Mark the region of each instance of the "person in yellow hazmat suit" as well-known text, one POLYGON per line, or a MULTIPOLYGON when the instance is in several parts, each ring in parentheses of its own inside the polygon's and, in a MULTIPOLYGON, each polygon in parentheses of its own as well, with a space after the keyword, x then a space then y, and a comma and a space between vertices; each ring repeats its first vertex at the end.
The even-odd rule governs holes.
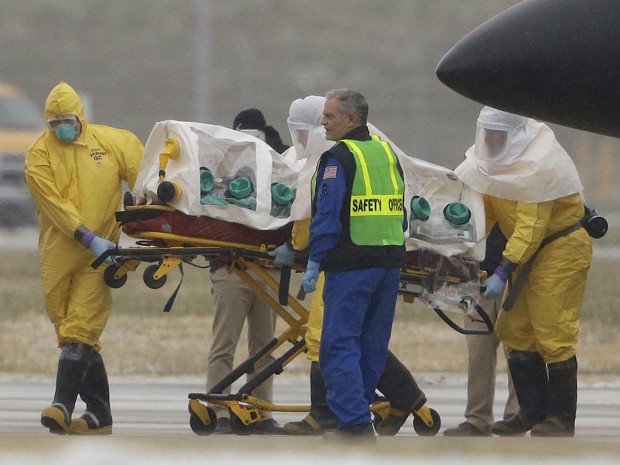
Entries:
POLYGON ((531 119, 484 106, 478 118, 475 143, 466 153, 466 159, 454 172, 466 184, 484 195, 488 230, 496 221, 508 240, 499 265, 485 283, 484 297, 489 298, 502 294, 507 281, 509 291, 503 302, 496 324, 497 335, 508 351, 508 364, 520 408, 511 418, 493 423, 491 433, 502 436, 522 435, 529 431, 532 436, 574 436, 577 402, 577 364, 576 351, 581 307, 592 257, 591 237, 582 226, 585 209, 580 179, 571 159, 557 141, 549 126, 531 119))
POLYGON ((116 246, 120 230, 115 220, 115 212, 120 207, 123 180, 132 188, 138 172, 143 150, 141 141, 131 131, 88 123, 80 97, 68 83, 60 82, 51 91, 46 101, 44 113, 47 129, 31 147, 26 156, 25 179, 37 207, 40 227, 40 264, 47 315, 54 326, 61 351, 58 363, 55 394, 51 405, 42 411, 41 423, 53 433, 102 434, 113 432, 107 373, 100 351, 100 337, 106 325, 112 306, 111 290, 103 280, 104 265, 93 270, 91 263, 104 252, 116 246), (79 418, 71 420, 78 394, 86 405, 86 412, 79 418))
MULTIPOLYGON (((336 429, 338 425, 338 418, 330 409, 327 403, 325 383, 320 369, 319 354, 323 320, 323 295, 324 274, 320 272, 315 291, 311 299, 311 304, 305 337, 307 349, 307 359, 311 362, 310 375, 310 388, 311 404, 310 413, 300 421, 290 422, 284 425, 284 430, 290 435, 317 435, 336 429)), ((299 186, 309 186, 320 156, 335 143, 325 138, 325 129, 321 124, 325 97, 311 95, 301 99, 297 99, 291 104, 287 121, 296 153, 297 158, 307 160, 299 175, 299 186)), ((389 415, 374 424, 379 435, 392 435, 396 434, 411 412, 423 408, 426 398, 409 371, 393 353, 389 352, 385 369, 379 381, 378 389, 390 403, 389 415)), ((298 188, 296 200, 290 213, 297 218, 306 218, 294 222, 290 243, 283 244, 271 253, 277 265, 288 265, 292 264, 298 251, 305 250, 308 246, 311 220, 310 189, 298 188)), ((377 131, 373 125, 368 124, 372 134, 377 131)))

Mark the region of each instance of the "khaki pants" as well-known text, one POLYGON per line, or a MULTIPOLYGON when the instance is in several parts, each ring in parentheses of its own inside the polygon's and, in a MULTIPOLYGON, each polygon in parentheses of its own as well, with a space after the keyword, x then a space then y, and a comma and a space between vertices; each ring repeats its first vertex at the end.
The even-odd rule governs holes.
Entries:
MULTIPOLYGON (((248 327, 248 335, 247 346, 249 355, 256 353, 274 338, 275 327, 277 315, 265 302, 234 273, 229 273, 226 267, 222 267, 211 273, 212 289, 215 307, 215 316, 212 329, 213 337, 208 359, 207 376, 207 393, 211 390, 218 382, 232 371, 235 353, 244 324, 247 319, 248 327)), ((252 394, 262 400, 269 402, 273 402, 273 377, 271 377, 254 390, 252 394)), ((255 373, 267 364, 273 362, 274 358, 269 356, 264 363, 256 367, 255 373)), ((225 410, 213 406, 219 418, 228 415, 225 410)), ((227 395, 231 391, 230 386, 222 391, 227 395)), ((270 416, 267 411, 264 416, 270 416)))
MULTIPOLYGON (((465 413, 466 420, 481 430, 487 430, 494 423, 493 407, 495 394, 497 351, 500 343, 498 338, 494 333, 490 335, 466 335, 468 354, 468 372, 467 403, 465 413)), ((502 301, 502 295, 495 298, 487 299, 480 296, 479 304, 489 317, 492 322, 496 321, 502 301)), ((508 380, 509 394, 504 411, 504 418, 510 417, 518 411, 518 402, 514 390, 510 373, 508 373, 508 380)), ((473 322, 467 318, 465 325, 466 329, 485 329, 485 323, 473 322)))

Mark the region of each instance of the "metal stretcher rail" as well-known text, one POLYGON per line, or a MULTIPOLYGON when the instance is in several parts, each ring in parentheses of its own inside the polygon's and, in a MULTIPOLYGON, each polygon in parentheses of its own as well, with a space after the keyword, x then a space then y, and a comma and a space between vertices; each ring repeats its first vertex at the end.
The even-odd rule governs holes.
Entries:
MULTIPOLYGON (((199 256, 209 259, 227 255, 230 264, 237 264, 238 274, 250 287, 256 287, 243 271, 249 268, 267 282, 271 282, 270 288, 278 294, 278 305, 270 304, 278 314, 291 324, 287 313, 277 309, 281 306, 298 305, 297 311, 301 313, 307 312, 295 300, 289 298, 291 267, 281 267, 280 283, 276 283, 264 270, 265 265, 274 268, 273 259, 267 252, 266 247, 256 246, 247 246, 241 247, 237 244, 214 246, 135 247, 111 249, 105 252, 92 263, 93 268, 97 268, 110 256, 115 263, 106 269, 104 278, 110 287, 117 288, 125 284, 128 272, 135 270, 140 262, 159 262, 146 268, 143 274, 144 283, 150 288, 157 289, 164 285, 169 272, 186 261, 190 261, 199 256)), ((487 335, 493 332, 494 324, 472 295, 457 298, 443 297, 430 298, 432 291, 430 287, 440 281, 450 285, 457 285, 464 281, 457 275, 439 275, 432 271, 413 268, 409 266, 401 271, 399 292, 407 302, 411 302, 428 290, 425 301, 438 316, 450 327, 462 335, 487 335), (467 317, 483 323, 484 328, 478 329, 465 328, 449 317, 443 307, 456 310, 467 317)), ((292 266, 297 271, 303 270, 305 264, 300 260, 292 266)), ((259 285, 258 291, 267 300, 273 300, 259 285)))
MULTIPOLYGON (((295 412, 309 412, 309 406, 293 405, 279 405, 264 401, 251 395, 254 389, 271 376, 282 373, 286 365, 307 350, 304 338, 308 319, 308 311, 293 297, 288 294, 288 281, 291 273, 282 273, 284 283, 279 283, 264 269, 269 266, 273 269, 273 260, 261 246, 248 249, 236 247, 196 247, 178 246, 172 247, 143 246, 110 249, 95 260, 91 265, 97 269, 109 256, 114 262, 103 272, 106 283, 112 287, 121 287, 127 279, 127 273, 136 269, 140 262, 156 262, 144 271, 144 282, 150 288, 160 288, 171 270, 198 257, 210 259, 224 256, 228 258, 226 266, 260 296, 287 324, 284 330, 257 353, 253 354, 219 382, 209 393, 189 393, 190 428, 198 435, 211 434, 215 429, 217 417, 214 410, 200 402, 202 401, 228 409, 231 414, 231 426, 237 434, 246 434, 249 427, 260 419, 260 410, 295 412), (254 375, 234 394, 223 394, 224 390, 248 373, 254 375), (276 358, 274 353, 288 342, 291 346, 276 358), (278 300, 274 299, 268 290, 278 295, 278 300), (287 289, 286 296, 282 291, 283 287, 287 289)), ((141 245, 156 245, 144 241, 141 245)))
MULTIPOLYGON (((170 237, 164 233, 147 233, 150 237, 146 240, 139 241, 137 247, 109 249, 92 263, 93 268, 99 268, 109 256, 113 262, 104 272, 104 280, 110 287, 117 288, 125 284, 129 272, 135 271, 141 262, 153 262, 144 270, 143 279, 148 288, 158 289, 165 283, 167 274, 174 269, 199 257, 210 259, 225 257, 225 265, 259 295, 286 323, 287 327, 260 351, 252 355, 234 369, 207 393, 188 393, 188 406, 191 430, 198 435, 209 435, 216 429, 217 417, 214 409, 205 403, 229 409, 232 430, 238 434, 248 434, 249 428, 256 422, 261 420, 261 410, 285 412, 309 412, 309 406, 299 405, 279 405, 256 398, 251 394, 257 387, 271 376, 280 374, 289 363, 307 350, 304 337, 309 314, 296 298, 289 294, 291 267, 281 267, 280 272, 280 282, 276 281, 267 270, 276 268, 266 246, 244 246, 228 243, 223 246, 187 246, 188 240, 175 237, 174 246, 169 246, 170 237), (225 390, 242 377, 249 374, 254 374, 236 393, 224 394, 225 390), (277 357, 272 355, 287 342, 292 345, 277 357), (271 290, 278 300, 274 299, 267 289, 271 290), (273 361, 266 363, 269 357, 273 357, 273 361)), ((456 276, 433 275, 433 270, 404 267, 401 273, 400 293, 408 303, 438 282, 458 285, 463 283, 463 279, 456 276)), ((487 326, 487 330, 473 330, 463 328, 448 317, 440 305, 448 301, 444 297, 442 302, 427 302, 440 318, 460 334, 488 334, 493 331, 493 324, 472 297, 448 302, 451 306, 470 313, 473 308, 487 326)), ((440 429, 441 421, 439 413, 424 405, 413 413, 413 427, 420 436, 434 436, 440 429)), ((379 399, 370 406, 377 422, 387 415, 390 409, 390 403, 379 399)), ((303 271, 306 263, 301 260, 293 264, 293 270, 303 271)))
MULTIPOLYGON (((406 302, 412 303, 414 299, 425 294, 424 302, 450 327, 459 333, 465 335, 488 335, 494 332, 494 323, 473 296, 450 297, 442 296, 433 296, 432 287, 438 282, 455 285, 463 283, 462 279, 454 275, 436 275, 431 271, 412 268, 404 268, 400 276, 400 287, 399 292, 406 302), (451 313, 458 313, 477 322, 482 323, 483 327, 479 329, 471 328, 466 328, 450 318, 444 308, 449 309, 451 313)), ((477 285, 475 290, 479 293, 480 289, 477 285)))

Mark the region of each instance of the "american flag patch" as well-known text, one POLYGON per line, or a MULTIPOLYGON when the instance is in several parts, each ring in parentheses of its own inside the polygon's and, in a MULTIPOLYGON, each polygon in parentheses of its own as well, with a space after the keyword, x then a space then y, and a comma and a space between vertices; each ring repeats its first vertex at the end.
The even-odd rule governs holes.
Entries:
POLYGON ((337 166, 327 166, 324 171, 324 174, 323 179, 332 179, 336 178, 337 172, 337 166))

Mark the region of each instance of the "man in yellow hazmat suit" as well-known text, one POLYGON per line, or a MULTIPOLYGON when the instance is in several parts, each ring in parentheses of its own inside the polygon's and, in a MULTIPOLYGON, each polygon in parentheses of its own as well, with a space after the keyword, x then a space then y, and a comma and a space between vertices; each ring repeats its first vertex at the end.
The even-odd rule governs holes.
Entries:
POLYGON ((58 364, 55 393, 52 405, 43 409, 40 422, 53 433, 96 434, 112 433, 112 424, 107 373, 100 352, 100 336, 107 323, 112 305, 111 290, 105 283, 102 275, 105 267, 91 268, 94 258, 116 245, 120 231, 115 220, 115 213, 120 205, 124 180, 132 187, 138 173, 143 147, 139 139, 130 131, 88 123, 81 100, 75 90, 65 82, 61 82, 50 92, 45 105, 45 118, 48 128, 29 150, 26 158, 25 179, 37 207, 40 226, 40 264, 47 315, 54 326, 61 351, 58 364), (78 394, 86 404, 86 411, 79 419, 71 420, 78 394))
POLYGON ((501 436, 522 435, 531 430, 531 436, 574 436, 577 401, 577 369, 576 348, 578 337, 580 312, 592 256, 591 238, 582 226, 585 208, 581 193, 583 189, 575 166, 548 126, 535 120, 486 107, 479 114, 475 144, 466 152, 466 159, 454 172, 465 183, 484 195, 488 230, 496 221, 507 239, 500 264, 486 282, 485 297, 490 298, 503 293, 505 283, 509 281, 509 292, 503 303, 496 325, 497 336, 509 351, 508 362, 520 408, 519 412, 509 419, 494 423, 490 432, 501 436))

